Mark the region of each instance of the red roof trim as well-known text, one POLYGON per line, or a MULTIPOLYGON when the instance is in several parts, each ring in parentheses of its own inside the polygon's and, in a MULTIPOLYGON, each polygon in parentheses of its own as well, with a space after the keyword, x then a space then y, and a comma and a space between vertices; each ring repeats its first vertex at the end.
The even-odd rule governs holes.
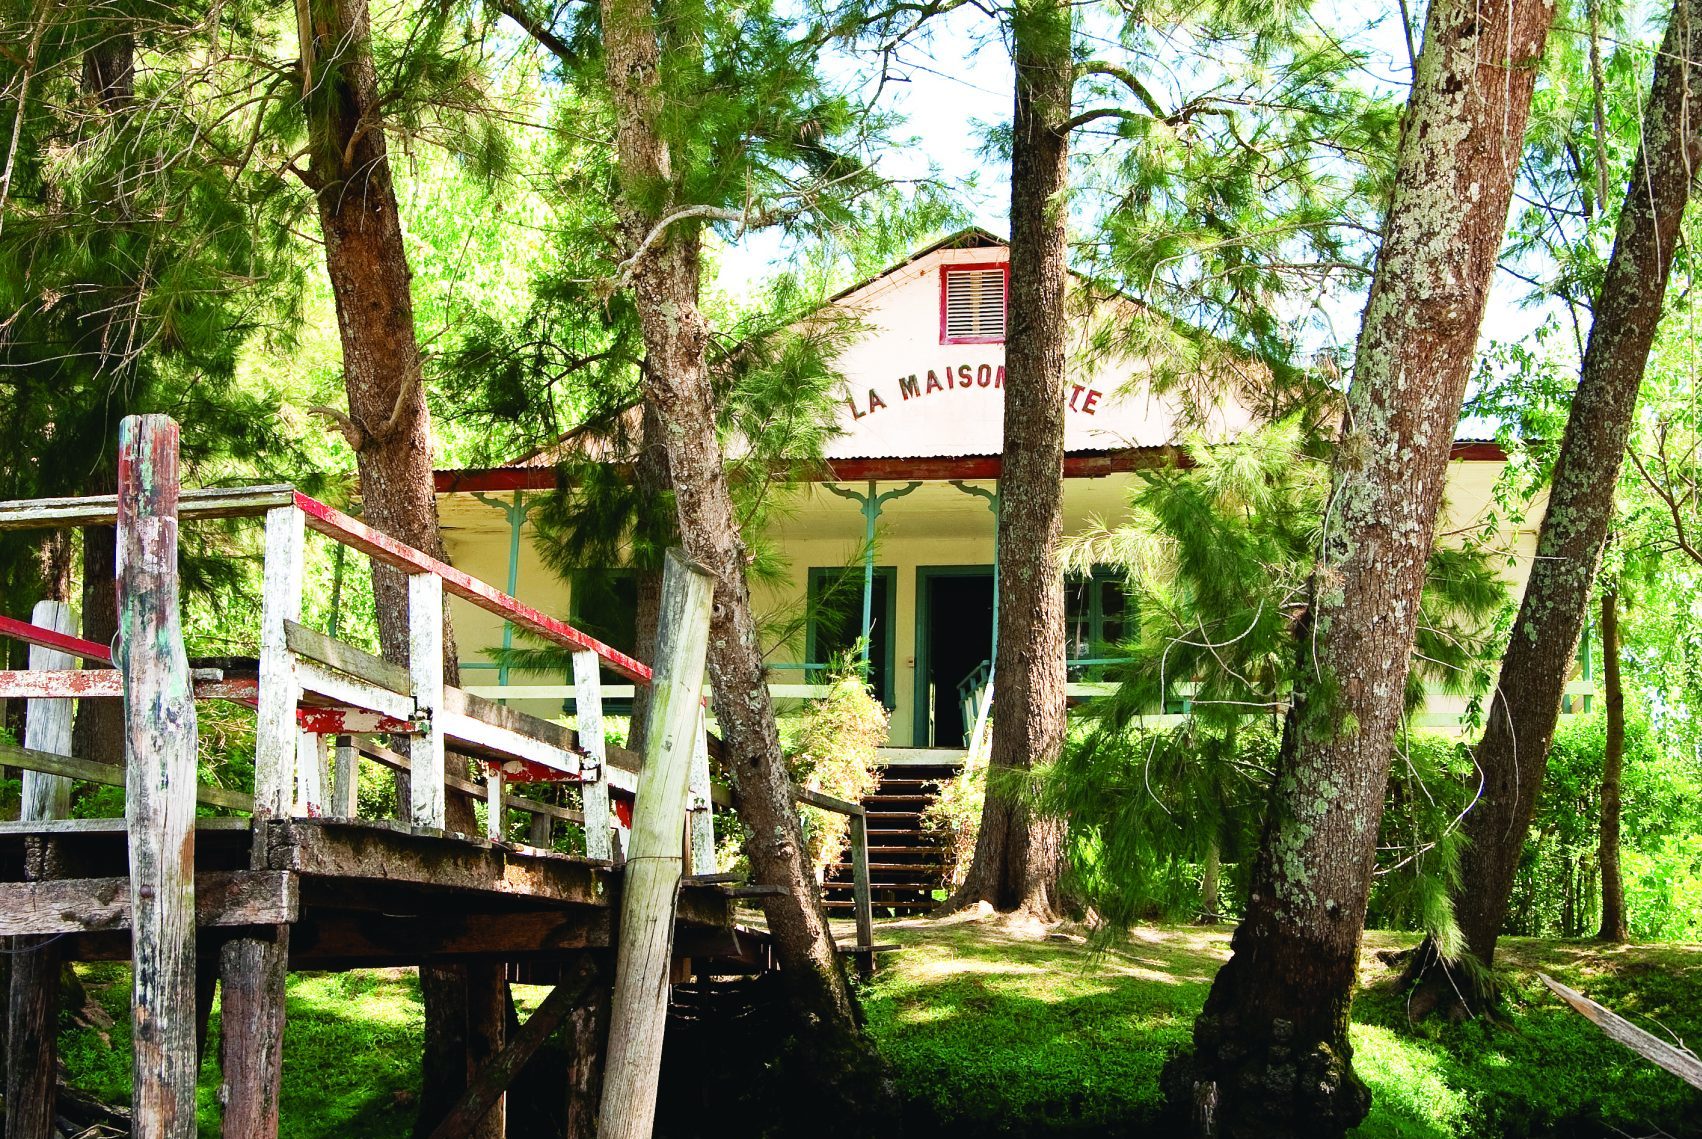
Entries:
MULTIPOLYGON (((1003 460, 998 456, 968 456, 964 457, 879 457, 830 460, 818 474, 805 476, 803 481, 840 482, 903 480, 935 481, 999 479, 1003 460)), ((557 482, 553 468, 491 468, 435 471, 436 490, 438 494, 555 489, 557 482)), ((1065 455, 1063 474, 1065 478, 1094 478, 1172 464, 1185 465, 1185 455, 1176 447, 1154 447, 1111 452, 1088 452, 1065 455)), ((1452 461, 1485 462, 1506 461, 1507 455, 1499 443, 1480 441, 1463 441, 1453 444, 1452 461)))

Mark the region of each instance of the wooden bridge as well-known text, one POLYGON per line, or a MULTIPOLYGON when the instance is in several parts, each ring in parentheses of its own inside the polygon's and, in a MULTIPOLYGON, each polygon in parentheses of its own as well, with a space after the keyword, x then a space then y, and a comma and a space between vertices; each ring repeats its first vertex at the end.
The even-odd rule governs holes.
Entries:
MULTIPOLYGON (((175 424, 148 416, 125 421, 117 496, 0 503, 0 529, 118 527, 120 630, 116 651, 72 636, 67 606, 43 601, 30 624, 0 617, 0 634, 32 645, 28 671, 0 671, 0 697, 27 700, 25 746, 0 745, 0 764, 25 771, 21 819, 0 824, 0 934, 13 939, 7 1134, 13 1139, 47 1139, 53 1128, 58 975, 63 960, 132 960, 135 1135, 193 1137, 196 1080, 215 983, 222 989, 223 1133, 232 1139, 276 1136, 287 970, 500 962, 511 979, 558 986, 531 1020, 485 1064, 434 1137, 501 1133, 503 1087, 589 987, 615 988, 603 1108, 647 1134, 669 978, 760 970, 770 962, 765 933, 739 924, 736 899, 761 892, 715 872, 711 747, 701 693, 710 588, 706 576, 671 557, 655 669, 290 487, 178 491, 175 424), (177 561, 179 520, 263 518, 265 550, 258 661, 254 669, 190 670, 179 627, 177 561), (449 592, 573 653, 577 729, 527 715, 444 683, 444 593, 449 592), (301 623, 308 530, 407 575, 409 651, 406 666, 381 659, 301 623), (196 700, 232 700, 255 708, 253 791, 197 785, 196 700), (600 672, 652 687, 650 730, 643 759, 604 740, 600 672), (127 752, 106 762, 69 756, 73 700, 123 699, 127 752), (356 790, 363 762, 396 771, 406 809, 400 819, 359 818, 356 790), (124 819, 68 818, 73 780, 125 787, 124 819), (485 805, 484 835, 457 834, 448 827, 447 796, 473 797, 485 805), (514 794, 514 784, 574 784, 577 808, 514 794), (583 830, 577 854, 554 852, 567 826, 583 830)), ((854 824, 862 873, 857 944, 871 945, 864 828, 854 824)), ((813 805, 847 810, 860 825, 862 808, 809 795, 813 805)))

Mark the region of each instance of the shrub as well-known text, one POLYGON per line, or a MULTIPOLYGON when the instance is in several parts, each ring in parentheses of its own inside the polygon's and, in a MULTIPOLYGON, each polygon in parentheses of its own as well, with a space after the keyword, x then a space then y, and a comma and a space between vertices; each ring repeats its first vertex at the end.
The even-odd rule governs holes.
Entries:
MULTIPOLYGON (((788 772, 799 787, 858 803, 876 787, 877 750, 888 736, 888 711, 871 693, 856 668, 837 669, 829 681, 827 695, 809 705, 797 722, 787 753, 788 772)), ((841 814, 806 807, 801 809, 807 855, 820 879, 828 866, 838 860, 848 841, 849 819, 841 814)))

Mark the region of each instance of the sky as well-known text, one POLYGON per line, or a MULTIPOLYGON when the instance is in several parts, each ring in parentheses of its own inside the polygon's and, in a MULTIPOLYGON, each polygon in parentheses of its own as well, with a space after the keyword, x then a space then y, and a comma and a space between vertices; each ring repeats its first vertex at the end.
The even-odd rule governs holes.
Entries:
MULTIPOLYGON (((892 178, 941 177, 955 187, 960 202, 974 222, 998 234, 1008 234, 1009 181, 1006 164, 984 154, 986 127, 1008 121, 1011 112, 1013 73, 1007 46, 991 19, 976 8, 965 6, 937 20, 929 36, 904 51, 883 96, 883 106, 905 117, 899 136, 910 135, 914 142, 882 158, 883 167, 892 178)), ((1317 10, 1319 23, 1345 42, 1367 52, 1363 74, 1366 85, 1399 91, 1411 74, 1397 6, 1377 0, 1371 6, 1351 0, 1330 0, 1317 10)), ((777 233, 757 233, 722 254, 720 286, 736 296, 778 269, 785 251, 777 233)), ((1519 301, 1529 287, 1504 273, 1498 273, 1484 322, 1484 340, 1525 339, 1549 315, 1547 310, 1522 308, 1519 301)), ((1345 292, 1329 306, 1331 331, 1340 345, 1350 345, 1357 332, 1363 294, 1345 292)), ((841 57, 830 64, 847 83, 865 79, 873 72, 869 61, 841 57)), ((1463 424, 1470 433, 1492 434, 1493 424, 1463 424)), ((1085 46, 1091 50, 1095 34, 1089 29, 1085 46)))

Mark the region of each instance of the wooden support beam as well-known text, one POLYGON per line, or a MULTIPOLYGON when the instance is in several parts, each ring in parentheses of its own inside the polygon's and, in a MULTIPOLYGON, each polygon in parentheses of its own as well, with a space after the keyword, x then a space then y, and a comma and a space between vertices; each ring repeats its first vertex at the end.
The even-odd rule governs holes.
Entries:
POLYGON ((864 809, 860 804, 854 803, 820 792, 799 788, 794 790, 794 797, 797 802, 849 816, 854 818, 865 814, 864 809))
MULTIPOLYGON (((0 670, 0 699, 58 699, 63 700, 105 698, 118 699, 124 696, 122 681, 117 672, 106 669, 81 669, 68 668, 49 670, 0 670)), ((248 679, 225 679, 198 671, 191 678, 196 699, 220 699, 236 701, 252 701, 256 695, 256 683, 248 679)))
POLYGON ((439 719, 445 710, 443 660, 443 580, 432 573, 415 573, 408 577, 409 666, 416 720, 423 720, 426 729, 410 741, 411 777, 411 820, 415 826, 442 832, 445 827, 445 794, 446 754, 443 727, 439 719))
MULTIPOLYGON (((58 1007, 62 947, 50 937, 17 937, 10 941, 11 969, 8 1011, 6 1093, 6 1134, 14 1139, 52 1139, 55 1135, 58 1007)), ((70 753, 73 706, 67 701, 30 700, 25 709, 25 746, 36 752, 60 756, 70 753)), ((69 815, 71 781, 63 776, 25 769, 20 814, 22 821, 61 819, 69 815)), ((72 627, 71 609, 64 602, 47 600, 35 605, 31 623, 53 633, 68 634, 72 627)), ((26 857, 26 874, 35 879, 48 879, 58 874, 53 840, 37 839, 26 857)), ((33 645, 28 656, 31 669, 69 669, 76 660, 61 650, 33 645)))
POLYGON ((602 708, 600 669, 596 653, 584 651, 573 655, 577 738, 580 746, 596 765, 596 778, 581 782, 582 806, 587 857, 608 861, 614 858, 609 790, 610 785, 602 708))
POLYGON ((221 948, 222 1078, 220 1098, 223 1105, 222 1134, 225 1139, 274 1139, 278 1136, 287 967, 290 927, 281 923, 264 930, 252 931, 229 941, 221 948))
POLYGON ((451 1111, 431 1134, 430 1139, 467 1139, 475 1127, 500 1100, 507 1088, 536 1051, 580 1002, 596 979, 596 969, 587 959, 569 980, 556 986, 503 1050, 481 1069, 451 1111))
POLYGON ((625 872, 615 981, 598 1132, 601 1139, 647 1139, 652 1134, 669 989, 668 982, 676 900, 682 877, 682 844, 691 759, 695 745, 714 583, 712 574, 670 549, 666 560, 644 762, 635 803, 632 843, 625 872))
POLYGON ((117 664, 125 682, 126 794, 132 910, 132 1011, 134 1136, 138 1139, 195 1139, 197 1078, 194 835, 197 733, 194 699, 179 620, 177 517, 179 486, 177 425, 165 416, 130 416, 120 426, 117 497, 119 629, 117 664))
POLYGON ((1568 1005, 1596 1025, 1608 1037, 1698 1089, 1702 1089, 1702 1062, 1695 1054, 1646 1031, 1591 999, 1539 972, 1539 979, 1568 1005))
MULTIPOLYGON (((58 935, 130 929, 132 922, 132 892, 129 878, 102 878, 0 883, 0 934, 58 935)), ((196 925, 225 927, 293 922, 299 914, 299 895, 293 875, 275 871, 209 871, 197 876, 196 925)))

